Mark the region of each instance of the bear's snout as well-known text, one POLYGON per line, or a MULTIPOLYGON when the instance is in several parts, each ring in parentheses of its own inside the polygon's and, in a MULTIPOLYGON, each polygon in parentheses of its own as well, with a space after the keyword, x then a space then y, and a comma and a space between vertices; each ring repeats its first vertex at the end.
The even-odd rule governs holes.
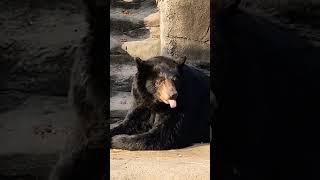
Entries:
POLYGON ((178 94, 178 93, 175 89, 169 93, 169 99, 175 100, 177 98, 178 94))

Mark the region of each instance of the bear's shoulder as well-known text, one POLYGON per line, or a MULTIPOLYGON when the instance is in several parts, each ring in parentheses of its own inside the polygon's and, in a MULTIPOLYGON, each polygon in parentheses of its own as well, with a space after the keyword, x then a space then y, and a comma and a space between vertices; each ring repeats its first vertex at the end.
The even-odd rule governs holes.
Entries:
POLYGON ((208 87, 209 90, 209 84, 210 80, 209 73, 206 73, 202 70, 193 66, 187 65, 186 65, 182 68, 182 72, 183 80, 184 84, 189 84, 194 86, 195 87, 197 85, 201 87, 208 87))

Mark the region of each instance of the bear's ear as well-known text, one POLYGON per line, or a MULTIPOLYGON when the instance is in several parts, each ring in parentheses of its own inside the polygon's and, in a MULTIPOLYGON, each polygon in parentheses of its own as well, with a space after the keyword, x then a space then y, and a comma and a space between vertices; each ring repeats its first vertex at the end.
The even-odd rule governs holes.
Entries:
POLYGON ((179 64, 177 65, 184 65, 187 58, 185 57, 187 56, 183 56, 179 58, 175 61, 179 64))
POLYGON ((141 59, 139 57, 135 57, 134 59, 137 64, 137 65, 141 65, 143 63, 141 59))
POLYGON ((145 71, 150 68, 147 67, 149 67, 144 60, 143 60, 138 57, 134 58, 134 59, 136 63, 136 65, 139 71, 145 71))
POLYGON ((135 56, 134 61, 136 61, 137 66, 139 69, 143 67, 144 65, 144 61, 138 57, 136 57, 135 56))

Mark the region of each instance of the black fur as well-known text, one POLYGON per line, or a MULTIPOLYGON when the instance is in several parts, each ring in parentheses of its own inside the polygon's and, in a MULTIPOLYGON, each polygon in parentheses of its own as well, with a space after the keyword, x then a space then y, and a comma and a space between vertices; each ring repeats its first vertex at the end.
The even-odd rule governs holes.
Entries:
POLYGON ((50 180, 69 180, 74 179, 95 180, 99 180, 103 179, 108 168, 107 163, 107 153, 109 148, 107 147, 108 137, 108 130, 105 113, 107 109, 107 92, 108 90, 107 85, 108 79, 106 51, 107 51, 107 28, 106 24, 107 20, 107 2, 104 0, 83 0, 87 8, 87 12, 86 16, 89 27, 88 33, 79 50, 72 69, 69 97, 78 119, 77 128, 70 142, 68 142, 65 150, 62 154, 57 164, 50 175, 50 180))
POLYGON ((134 78, 132 86, 132 94, 134 98, 134 102, 125 119, 111 125, 112 147, 131 150, 158 150, 184 147, 196 142, 207 142, 210 140, 209 117, 209 103, 210 99, 209 86, 209 77, 198 70, 184 64, 185 59, 175 61, 169 58, 158 56, 143 62, 138 59, 137 64, 138 71, 134 78), (160 72, 171 78, 175 79, 175 85, 179 94, 177 98, 177 107, 173 108, 155 98, 153 93, 155 86, 152 86, 159 76, 160 72))

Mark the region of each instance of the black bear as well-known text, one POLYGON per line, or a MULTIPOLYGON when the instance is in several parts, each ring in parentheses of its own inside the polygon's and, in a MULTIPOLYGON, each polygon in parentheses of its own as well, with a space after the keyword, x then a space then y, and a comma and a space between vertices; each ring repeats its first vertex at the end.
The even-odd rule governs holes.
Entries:
POLYGON ((87 20, 89 24, 88 33, 81 46, 78 50, 78 54, 73 64, 70 86, 69 96, 77 117, 77 129, 72 135, 71 141, 67 143, 65 150, 50 175, 50 180, 69 180, 73 179, 96 180, 108 179, 107 171, 108 169, 108 156, 109 147, 107 147, 108 141, 108 132, 109 130, 106 113, 108 109, 108 85, 107 56, 106 52, 107 48, 107 28, 106 23, 108 19, 106 14, 107 10, 107 0, 84 0, 87 10, 87 20))
POLYGON ((111 124, 110 128, 111 142, 111 147, 130 150, 158 150, 180 148, 190 145, 197 142, 206 142, 210 141, 210 127, 209 123, 210 115, 210 94, 209 77, 199 70, 191 66, 185 65, 185 57, 175 60, 167 57, 159 56, 144 61, 136 57, 137 71, 132 84, 132 95, 134 99, 132 107, 128 112, 124 120, 111 124))

